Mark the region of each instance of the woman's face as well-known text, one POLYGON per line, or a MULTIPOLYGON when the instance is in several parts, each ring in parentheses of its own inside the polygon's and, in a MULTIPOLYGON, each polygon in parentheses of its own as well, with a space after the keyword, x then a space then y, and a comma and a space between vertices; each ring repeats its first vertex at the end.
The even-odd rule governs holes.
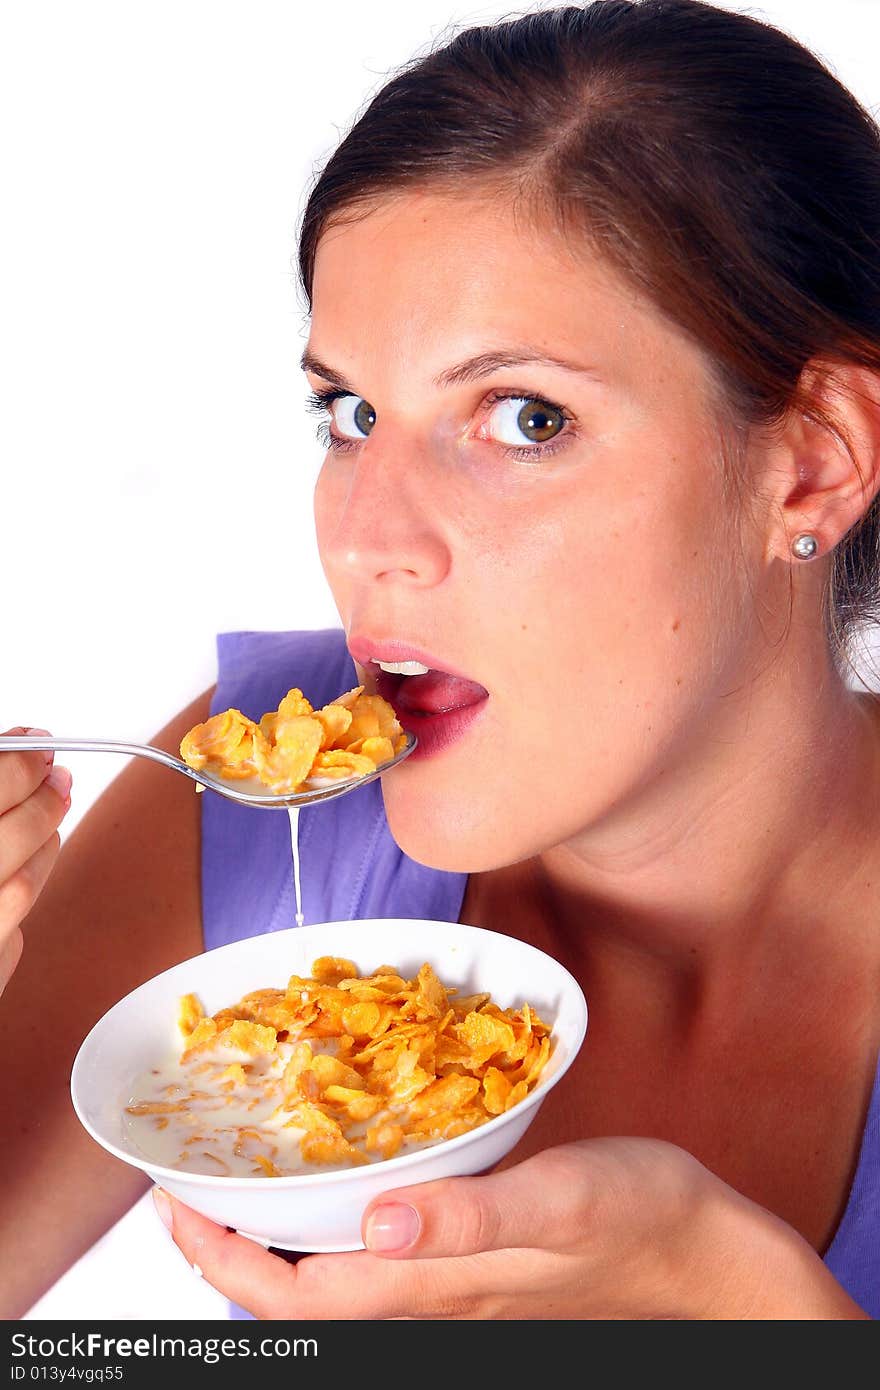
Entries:
POLYGON ((422 743, 382 784, 390 830, 406 854, 432 867, 473 873, 516 862, 557 844, 622 825, 661 791, 718 716, 720 698, 740 679, 756 606, 744 583, 738 515, 724 480, 707 368, 697 349, 599 260, 570 256, 560 237, 517 228, 509 206, 422 191, 391 198, 359 222, 327 230, 317 250, 308 359, 313 390, 337 390, 326 419, 333 438, 315 490, 317 536, 323 565, 362 681, 374 692, 379 672, 369 658, 419 661, 430 673, 381 677, 379 687, 422 743))

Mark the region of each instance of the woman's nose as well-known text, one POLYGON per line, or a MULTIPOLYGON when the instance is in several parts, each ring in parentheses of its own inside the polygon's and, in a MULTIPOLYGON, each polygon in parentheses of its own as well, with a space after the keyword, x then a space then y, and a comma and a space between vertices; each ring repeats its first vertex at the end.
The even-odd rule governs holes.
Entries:
POLYGON ((331 461, 324 469, 316 490, 315 507, 318 539, 323 565, 341 578, 368 580, 395 580, 426 587, 441 583, 450 569, 450 549, 444 530, 445 519, 430 466, 421 467, 410 451, 408 460, 403 453, 407 445, 387 441, 382 445, 372 439, 362 448, 354 464, 338 467, 331 461))

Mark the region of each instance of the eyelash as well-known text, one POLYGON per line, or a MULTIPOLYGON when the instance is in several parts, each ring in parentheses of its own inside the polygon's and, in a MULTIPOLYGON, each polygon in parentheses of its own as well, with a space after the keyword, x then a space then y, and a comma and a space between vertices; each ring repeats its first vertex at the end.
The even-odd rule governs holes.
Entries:
MULTIPOLYGON (((549 443, 528 446, 502 446, 505 456, 520 461, 530 461, 550 457, 566 446, 575 431, 566 428, 549 443)), ((573 424, 573 417, 562 407, 546 398, 522 389, 494 390, 488 398, 490 405, 506 399, 536 400, 551 407, 562 415, 565 427, 573 424)), ((334 401, 352 394, 336 387, 308 394, 306 408, 310 413, 325 414, 334 401)), ((362 441, 342 439, 332 434, 328 422, 323 422, 316 428, 317 437, 324 447, 336 453, 347 453, 362 441)))

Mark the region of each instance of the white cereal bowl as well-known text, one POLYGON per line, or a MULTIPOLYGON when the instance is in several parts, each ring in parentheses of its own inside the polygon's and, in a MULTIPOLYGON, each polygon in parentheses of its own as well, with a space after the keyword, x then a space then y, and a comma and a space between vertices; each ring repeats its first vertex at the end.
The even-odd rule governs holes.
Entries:
POLYGON ((578 982, 555 959, 518 939, 474 926, 433 920, 391 918, 322 923, 249 938, 208 951, 159 974, 124 997, 95 1024, 78 1051, 71 1074, 71 1096, 77 1116, 90 1135, 112 1155, 144 1171, 155 1182, 206 1217, 278 1249, 328 1252, 363 1248, 360 1219, 368 1203, 378 1195, 408 1184, 489 1170, 512 1149, 534 1119, 544 1099, 573 1063, 586 1034, 587 1006, 578 982), (386 963, 410 978, 428 961, 445 986, 456 986, 463 995, 487 990, 502 1009, 527 1002, 552 1029, 550 1057, 535 1087, 522 1102, 465 1134, 369 1165, 271 1178, 193 1174, 159 1164, 136 1150, 125 1129, 124 1114, 136 1077, 179 1054, 178 1001, 183 994, 197 993, 207 1014, 213 1014, 253 990, 266 987, 285 988, 290 974, 310 976, 313 960, 326 955, 351 958, 363 975, 386 963))

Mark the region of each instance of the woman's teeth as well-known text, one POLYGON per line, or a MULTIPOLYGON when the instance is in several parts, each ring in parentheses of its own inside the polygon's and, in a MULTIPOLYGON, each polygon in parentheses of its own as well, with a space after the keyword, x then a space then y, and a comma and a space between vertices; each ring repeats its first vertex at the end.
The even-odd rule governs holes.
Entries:
POLYGON ((415 661, 389 662, 379 661, 377 664, 381 670, 387 673, 407 676, 426 675, 430 668, 415 661))

